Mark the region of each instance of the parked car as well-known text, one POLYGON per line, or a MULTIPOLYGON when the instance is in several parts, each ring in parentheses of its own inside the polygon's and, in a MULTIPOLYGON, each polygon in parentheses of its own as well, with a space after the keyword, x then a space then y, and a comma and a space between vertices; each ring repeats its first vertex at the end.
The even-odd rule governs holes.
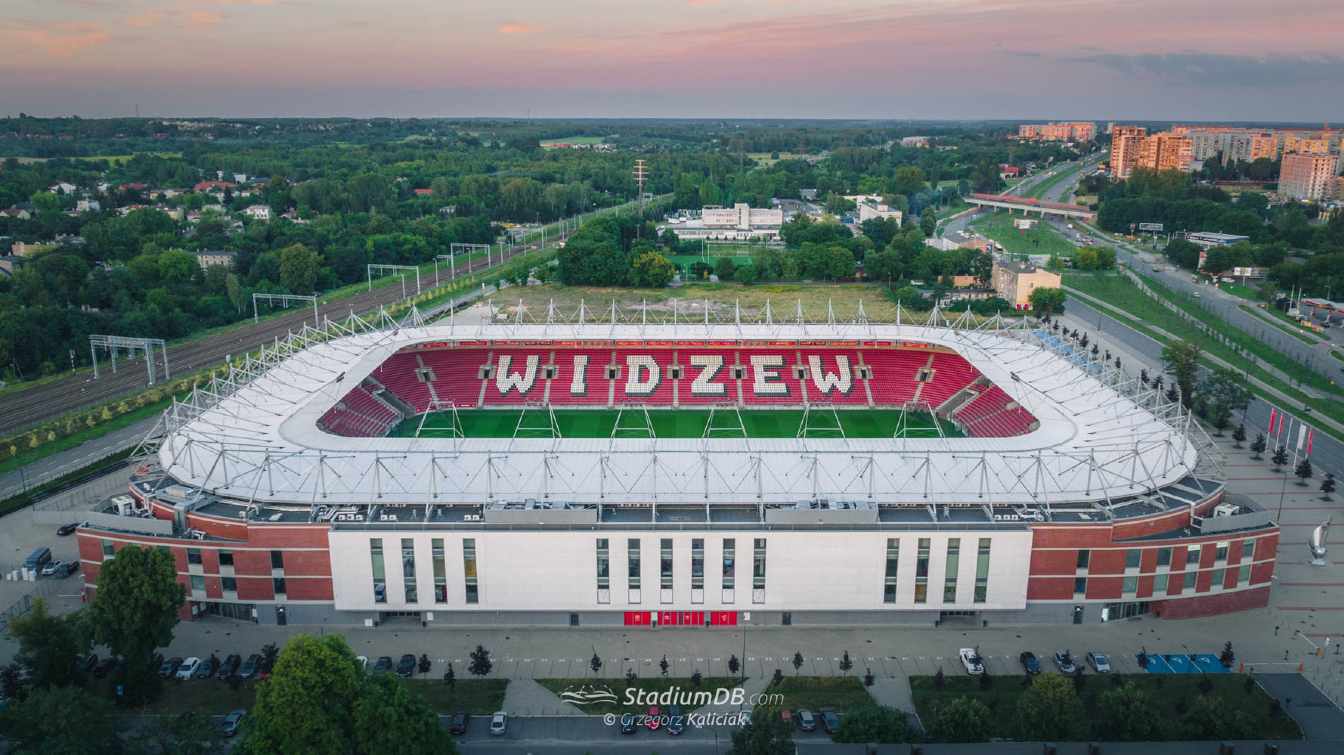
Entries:
POLYGON ((47 563, 40 569, 40 576, 45 577, 65 577, 74 571, 74 563, 61 560, 55 560, 47 563))
POLYGON ((376 661, 373 670, 375 673, 382 672, 392 672, 394 667, 393 659, 388 656, 381 656, 376 661))
POLYGON ((796 719, 800 730, 806 732, 812 732, 816 730, 817 726, 817 720, 814 714, 810 710, 804 709, 799 709, 796 713, 796 719))
POLYGON ((662 714, 658 706, 652 706, 647 709, 645 724, 651 731, 655 731, 662 725, 662 714))
POLYGON ((100 661, 94 669, 94 676, 98 678, 103 678, 117 667, 118 661, 114 656, 108 656, 100 661))
POLYGON ((984 674, 984 669, 983 660, 976 649, 972 648, 961 648, 959 651, 959 657, 967 673, 973 675, 984 674))
POLYGON ((231 711, 225 715, 221 723, 221 733, 227 737, 232 737, 236 735, 245 715, 245 711, 240 709, 231 711))
POLYGON ((819 715, 823 728, 827 734, 834 735, 838 730, 840 725, 841 719, 840 715, 833 709, 829 708, 824 708, 820 710, 819 715))
POLYGON ((1019 660, 1026 673, 1032 675, 1040 673, 1041 669, 1040 663, 1036 656, 1030 651, 1024 651, 1019 655, 1019 660))
POLYGON ((469 714, 463 711, 458 711, 452 714, 449 725, 449 733, 455 735, 462 735, 466 733, 469 720, 469 714))
POLYGON ((69 523, 59 527, 57 531, 58 536, 67 536, 75 532, 75 530, 81 525, 78 523, 69 523))
POLYGON ((620 719, 621 727, 620 731, 622 735, 633 735, 637 733, 639 728, 636 716, 628 714, 623 714, 620 719))
POLYGON ((193 678, 201 665, 202 661, 196 657, 187 657, 179 666, 175 673, 175 678, 184 680, 193 678))
POLYGON ((491 736, 501 736, 505 734, 507 729, 507 714, 501 710, 493 714, 489 726, 489 732, 491 736))
POLYGON ((404 654, 400 659, 397 665, 396 672, 399 676, 408 678, 414 675, 417 665, 417 658, 412 654, 404 654))
POLYGON ((160 677, 166 679, 173 677, 184 662, 182 657, 174 657, 168 659, 161 664, 159 670, 160 677))
POLYGON ((209 679, 214 675, 218 668, 218 661, 213 657, 204 659, 197 670, 194 678, 201 679, 209 679))
POLYGON ((1057 650, 1054 655, 1054 662, 1061 674, 1074 674, 1078 668, 1069 650, 1057 650))
POLYGON ((1112 669, 1108 657, 1104 654, 1093 651, 1088 651, 1086 655, 1086 663, 1097 673, 1110 673, 1112 669))
POLYGON ((251 654, 242 664, 238 671, 238 678, 246 680, 255 677, 261 664, 261 656, 258 654, 251 654))
POLYGON ((685 717, 683 712, 679 705, 673 705, 668 709, 666 730, 669 735, 674 736, 679 736, 685 731, 685 717))
POLYGON ((221 665, 217 673, 217 679, 224 680, 233 675, 239 668, 241 664, 241 657, 237 654, 229 654, 221 665))

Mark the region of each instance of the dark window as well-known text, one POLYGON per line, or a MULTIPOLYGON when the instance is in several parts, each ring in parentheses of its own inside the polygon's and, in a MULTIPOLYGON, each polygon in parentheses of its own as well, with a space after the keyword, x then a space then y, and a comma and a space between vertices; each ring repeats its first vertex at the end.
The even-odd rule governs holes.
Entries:
POLYGON ((282 577, 277 577, 272 579, 274 593, 278 596, 282 596, 286 594, 286 580, 282 577))
POLYGON ((222 577, 222 589, 226 592, 236 592, 236 579, 233 577, 222 577))
POLYGON ((1076 569, 1087 569, 1090 561, 1090 551, 1086 550, 1080 550, 1077 552, 1076 563, 1076 569))
POLYGON ((227 550, 219 550, 219 562, 221 566, 234 566, 233 552, 227 550))
POLYGON ((271 569, 284 569, 283 557, 283 553, 280 551, 272 550, 270 553, 271 569))
POLYGON ((202 555, 200 549, 192 548, 187 548, 187 559, 189 564, 200 565, 202 562, 202 555))

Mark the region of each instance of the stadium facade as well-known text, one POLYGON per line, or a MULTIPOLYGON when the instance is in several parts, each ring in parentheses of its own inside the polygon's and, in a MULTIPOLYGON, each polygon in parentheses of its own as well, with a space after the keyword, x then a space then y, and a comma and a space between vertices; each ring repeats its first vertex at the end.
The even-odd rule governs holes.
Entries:
POLYGON ((1225 495, 1211 443, 1178 405, 1047 330, 993 322, 847 323, 685 321, 674 312, 669 323, 647 324, 647 314, 601 322, 498 322, 476 325, 349 321, 301 333, 222 375, 167 411, 127 489, 77 530, 86 590, 95 590, 99 566, 126 545, 164 547, 174 554, 192 615, 217 614, 267 623, 374 623, 404 617, 441 625, 667 626, 931 624, 938 621, 1017 623, 1109 621, 1144 614, 1176 619, 1266 605, 1279 537, 1277 524, 1251 502, 1225 495), (692 418, 698 430, 659 435, 649 410, 692 418), (489 409, 515 426, 506 438, 468 431, 489 409), (799 422, 791 436, 753 434, 746 419, 766 414, 775 424, 799 422), (567 436, 556 413, 579 413, 604 420, 567 436), (885 412, 897 416, 896 427, 855 434, 845 431, 885 412))

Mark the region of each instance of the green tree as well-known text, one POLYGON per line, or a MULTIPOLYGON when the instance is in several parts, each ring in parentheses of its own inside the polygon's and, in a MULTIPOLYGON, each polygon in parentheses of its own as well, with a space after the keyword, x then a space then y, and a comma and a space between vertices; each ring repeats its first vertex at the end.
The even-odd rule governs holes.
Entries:
POLYGON ((736 270, 736 265, 734 261, 731 257, 720 257, 715 264, 715 275, 717 275, 720 281, 725 282, 732 280, 736 270))
POLYGON ((919 227, 926 237, 933 237, 937 226, 937 219, 936 214, 932 207, 925 207, 920 216, 919 227))
POLYGON ((1064 675, 1044 674, 1034 678, 1032 685, 1019 697, 1015 711, 1018 730, 1021 738, 1036 740, 1068 740, 1080 738, 1085 735, 1085 710, 1077 695, 1073 681, 1064 675))
POLYGON ((81 630, 78 614, 59 616, 49 613, 44 598, 35 598, 29 613, 10 619, 7 632, 20 644, 16 660, 30 670, 32 686, 40 688, 66 686, 76 680, 75 663, 78 656, 87 651, 88 644, 81 630))
POLYGON ((750 721, 732 733, 732 745, 729 751, 732 755, 790 755, 795 752, 795 746, 792 740, 792 727, 783 720, 777 708, 759 707, 752 711, 750 721))
POLYGON ((122 671, 128 702, 150 700, 158 690, 160 681, 153 658, 155 649, 169 645, 184 602, 184 590, 177 581, 176 564, 168 550, 131 546, 122 547, 111 560, 104 560, 99 573, 94 601, 89 608, 88 621, 93 630, 94 641, 107 647, 125 663, 122 671))
POLYGON ((436 713, 422 697, 411 693, 404 681, 392 674, 374 674, 363 681, 363 688, 354 703, 352 716, 358 751, 362 755, 432 755, 436 753, 453 753, 457 750, 451 738, 440 724, 436 713))
POLYGON ((356 734, 352 710, 365 680, 346 641, 339 635, 312 636, 300 634, 289 640, 277 659, 270 678, 258 685, 255 703, 244 723, 244 735, 239 748, 242 753, 347 753, 353 751, 356 734))
POLYGON ((1310 479, 1313 474, 1313 468, 1309 458, 1303 457, 1297 464, 1293 473, 1298 479, 1297 485, 1305 487, 1307 484, 1306 480, 1310 479))
POLYGON ((864 269, 865 278, 871 281, 887 282, 889 284, 901 276, 903 268, 900 255, 896 252, 891 250, 886 250, 865 256, 864 269))
POLYGON ((936 707, 928 724, 928 734, 934 740, 942 742, 979 742, 986 741, 990 734, 989 723, 993 716, 984 704, 974 698, 966 697, 956 697, 946 701, 936 707))
POLYGON ((219 751, 222 737, 219 727, 209 716, 194 712, 188 712, 174 716, 160 716, 155 724, 145 727, 135 739, 141 751, 148 753, 160 753, 164 755, 210 755, 219 751))
POLYGON ((636 255, 631 264, 631 281, 634 286, 653 288, 664 288, 676 274, 676 268, 667 258, 658 252, 647 251, 636 255))
POLYGON ((1099 727, 1102 736, 1107 739, 1123 741, 1149 741, 1161 738, 1160 722, 1163 717, 1147 693, 1132 683, 1126 683, 1101 693, 1098 703, 1101 719, 1099 727))
POLYGON ((321 259, 317 253, 300 242, 281 249, 279 253, 280 259, 279 283, 290 292, 297 294, 308 294, 315 291, 318 276, 321 265, 321 259))
POLYGON ((748 286, 756 282, 757 278, 757 273, 754 265, 743 265, 736 268, 733 279, 741 285, 748 286))
POLYGON ((1033 313, 1038 317, 1057 314, 1064 311, 1065 295, 1063 289, 1042 287, 1032 290, 1029 296, 1029 301, 1033 309, 1033 313))
POLYGON ((833 737, 833 741, 845 743, 880 743, 885 744, 909 742, 912 738, 907 713, 893 708, 874 705, 865 705, 846 711, 839 728, 833 737))
POLYGON ((484 676, 489 674, 492 669, 492 663, 489 652, 480 644, 470 654, 469 672, 475 676, 484 676))
POLYGON ((1214 695, 1200 695, 1190 701, 1188 709, 1181 719, 1180 725, 1184 738, 1194 740, 1239 739, 1255 735, 1247 719, 1236 715, 1214 695))
POLYGON ((8 740, 8 752, 14 755, 96 755, 119 753, 123 750, 118 734, 119 727, 110 704, 102 698, 78 688, 33 690, 25 699, 10 704, 0 715, 0 734, 8 740))
POLYGON ((1181 402, 1188 408, 1192 406, 1196 382, 1199 375, 1199 361, 1202 355, 1202 351, 1198 344, 1183 340, 1165 345, 1162 352, 1162 359, 1166 369, 1174 378, 1179 389, 1181 402))

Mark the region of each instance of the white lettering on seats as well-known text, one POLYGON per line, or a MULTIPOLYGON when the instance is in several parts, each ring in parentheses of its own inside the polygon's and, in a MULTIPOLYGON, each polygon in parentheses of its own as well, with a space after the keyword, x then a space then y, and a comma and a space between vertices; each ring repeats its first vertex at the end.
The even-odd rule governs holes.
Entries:
POLYGON ((525 394, 532 388, 536 377, 540 359, 539 355, 534 354, 526 356, 525 371, 521 373, 509 371, 512 360, 512 355, 504 354, 499 357, 499 368, 496 375, 496 387, 501 395, 506 395, 511 389, 515 389, 521 394, 525 394))
POLYGON ((754 378, 752 389, 754 394, 766 396, 788 395, 788 387, 781 379, 779 372, 784 363, 783 355, 773 355, 751 355, 750 360, 753 368, 754 378))
POLYGON ((835 357, 837 373, 823 372, 821 356, 817 355, 808 355, 808 362, 812 380, 818 391, 823 395, 829 395, 833 389, 846 396, 850 391, 852 375, 848 356, 842 354, 835 357))
POLYGON ((573 395, 586 395, 586 369, 590 356, 581 354, 573 356, 573 373, 569 392, 573 395))
POLYGON ((691 385, 691 394, 699 396, 708 396, 725 395, 727 387, 723 384, 711 382, 723 367, 724 360, 722 355, 703 354, 699 355, 692 355, 689 360, 691 366, 701 368, 691 385))
POLYGON ((652 355, 628 355, 626 360, 627 364, 627 379, 625 390, 626 395, 637 395, 644 396, 651 395, 658 387, 661 375, 659 366, 652 355))

